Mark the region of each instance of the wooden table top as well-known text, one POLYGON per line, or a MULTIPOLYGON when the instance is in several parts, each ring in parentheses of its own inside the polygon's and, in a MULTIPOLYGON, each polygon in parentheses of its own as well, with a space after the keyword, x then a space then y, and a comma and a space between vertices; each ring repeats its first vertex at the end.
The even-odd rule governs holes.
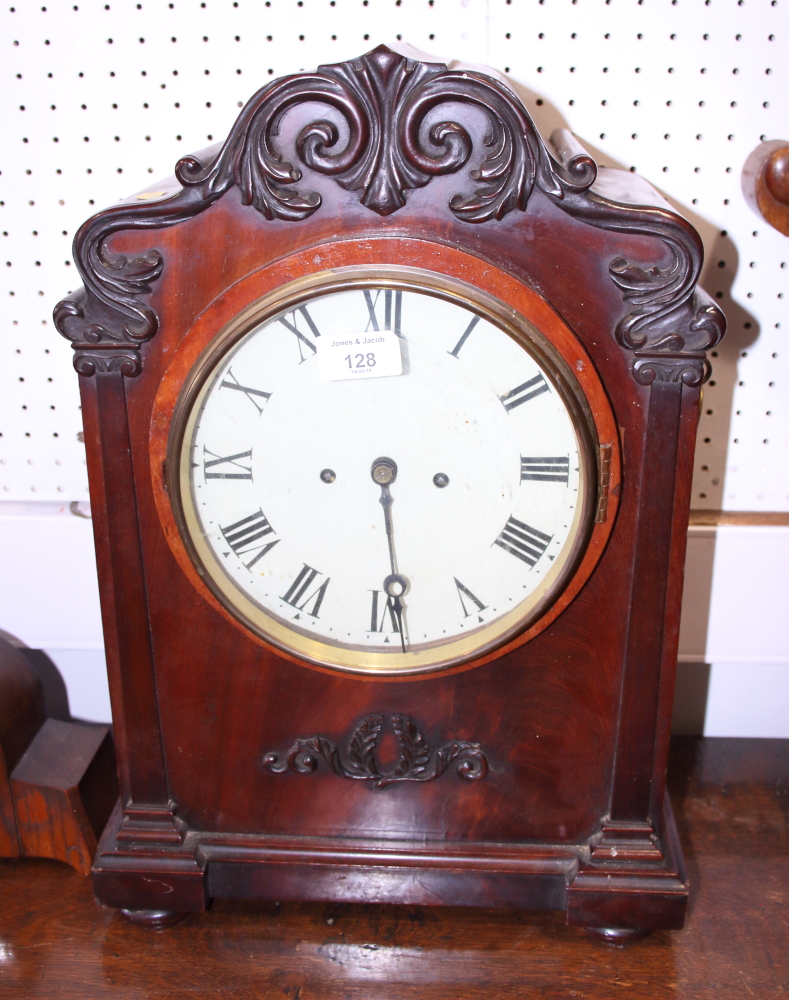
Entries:
POLYGON ((622 950, 588 939, 580 929, 565 927, 562 914, 417 907, 217 902, 212 909, 159 932, 139 928, 94 901, 89 880, 62 864, 44 861, 0 862, 0 997, 21 1000, 43 997, 165 1000, 204 997, 352 1000, 411 998, 441 1000, 555 997, 700 1000, 740 997, 762 1000, 789 996, 789 740, 674 738, 670 771, 672 798, 691 880, 689 916, 683 932, 660 932, 622 950))

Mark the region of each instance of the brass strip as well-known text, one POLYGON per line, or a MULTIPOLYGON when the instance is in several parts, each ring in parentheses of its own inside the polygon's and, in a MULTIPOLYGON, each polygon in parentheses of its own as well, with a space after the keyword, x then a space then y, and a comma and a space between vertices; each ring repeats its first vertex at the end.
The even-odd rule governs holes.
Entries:
POLYGON ((749 525, 754 526, 789 526, 789 512, 773 511, 730 511, 697 509, 690 511, 689 526, 749 525))

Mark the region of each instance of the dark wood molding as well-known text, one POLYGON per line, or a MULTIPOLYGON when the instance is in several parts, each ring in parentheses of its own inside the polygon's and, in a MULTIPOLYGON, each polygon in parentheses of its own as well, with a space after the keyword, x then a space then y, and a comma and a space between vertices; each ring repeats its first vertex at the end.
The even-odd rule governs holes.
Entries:
POLYGON ((617 824, 612 830, 610 818, 606 818, 605 825, 598 847, 592 846, 589 863, 582 859, 567 887, 566 919, 568 924, 611 934, 627 930, 641 932, 654 926, 654 916, 659 913, 660 928, 677 929, 683 927, 687 897, 687 877, 670 800, 665 796, 662 810, 665 830, 665 841, 661 846, 649 830, 648 824, 617 824))
POLYGON ((651 821, 631 821, 613 820, 609 817, 603 817, 600 832, 589 840, 590 855, 593 860, 663 861, 664 853, 654 827, 651 821))
MULTIPOLYGON (((651 384, 641 483, 641 494, 629 615, 629 625, 622 683, 622 693, 614 769, 610 819, 624 824, 649 822, 652 773, 665 627, 665 614, 674 507, 667 501, 675 492, 683 381, 658 381, 651 384)), ((643 834, 637 833, 635 839, 643 839, 643 834)))
POLYGON ((170 801, 165 804, 150 803, 140 804, 129 802, 123 807, 123 822, 117 834, 118 842, 179 844, 183 841, 186 828, 184 822, 177 817, 177 806, 175 802, 170 801))
POLYGON ((649 814, 650 822, 654 822, 656 834, 663 844, 668 833, 662 819, 664 801, 666 794, 666 773, 671 725, 673 713, 684 575, 688 539, 687 512, 691 498, 695 447, 698 423, 698 394, 688 388, 683 388, 681 394, 681 411, 678 430, 678 443, 675 469, 671 532, 667 544, 670 551, 668 560, 665 603, 662 610, 664 624, 661 636, 660 680, 657 697, 649 814))
POLYGON ((157 839, 167 842, 183 839, 169 795, 162 743, 141 544, 131 443, 126 406, 125 379, 119 368, 98 372, 94 383, 99 411, 115 413, 115 420, 101 422, 99 430, 101 454, 104 469, 113 469, 113 481, 121 496, 106 505, 106 527, 115 552, 111 565, 113 591, 101 593, 103 601, 112 601, 112 610, 105 613, 105 621, 111 621, 115 631, 113 646, 119 651, 122 704, 115 703, 114 712, 123 716, 122 725, 128 747, 126 785, 124 792, 125 817, 121 837, 146 841, 157 839))

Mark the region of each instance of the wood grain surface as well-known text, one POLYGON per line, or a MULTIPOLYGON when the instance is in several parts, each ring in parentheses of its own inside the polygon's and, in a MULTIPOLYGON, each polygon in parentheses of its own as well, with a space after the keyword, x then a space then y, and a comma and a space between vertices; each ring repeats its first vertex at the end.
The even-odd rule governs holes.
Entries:
POLYGON ((565 927, 562 913, 359 905, 217 902, 212 909, 159 932, 139 928, 94 901, 90 880, 55 862, 6 860, 0 864, 0 998, 58 997, 63 1000, 111 997, 130 1000, 202 997, 379 1000, 420 997, 435 1000, 552 997, 702 1000, 757 997, 762 1000, 789 996, 789 907, 789 740, 673 738, 668 778, 692 886, 686 929, 678 932, 660 931, 622 950, 590 940, 580 929, 565 927))

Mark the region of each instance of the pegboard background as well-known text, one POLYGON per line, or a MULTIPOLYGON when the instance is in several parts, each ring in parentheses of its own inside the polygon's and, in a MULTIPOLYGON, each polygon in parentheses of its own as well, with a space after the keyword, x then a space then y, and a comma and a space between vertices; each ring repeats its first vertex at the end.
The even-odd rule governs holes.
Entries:
POLYGON ((509 75, 545 137, 559 124, 571 128, 604 166, 636 167, 701 231, 708 257, 702 282, 724 308, 731 324, 704 395, 692 506, 736 510, 789 510, 789 315, 789 241, 751 213, 740 191, 740 171, 747 156, 763 139, 789 138, 788 0, 224 0, 17 2, 0 10, 4 139, 0 156, 0 302, 0 500, 79 500, 87 495, 77 384, 68 346, 53 330, 51 308, 78 282, 70 253, 72 235, 89 214, 171 173, 177 158, 225 137, 242 104, 273 77, 356 56, 381 42, 402 40, 440 60, 460 60, 494 68, 509 75))

